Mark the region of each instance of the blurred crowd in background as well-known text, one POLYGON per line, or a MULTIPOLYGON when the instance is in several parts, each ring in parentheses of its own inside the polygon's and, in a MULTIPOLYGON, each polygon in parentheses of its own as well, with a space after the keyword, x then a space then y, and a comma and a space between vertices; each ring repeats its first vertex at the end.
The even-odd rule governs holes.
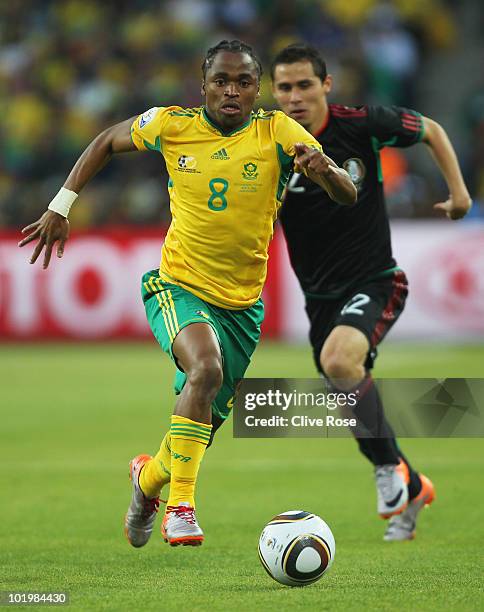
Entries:
MULTIPOLYGON (((287 44, 304 40, 320 48, 336 81, 332 101, 347 104, 373 103, 406 105, 432 117, 447 89, 460 86, 460 75, 445 73, 444 63, 461 52, 462 40, 469 36, 459 24, 459 3, 436 0, 398 0, 383 2, 376 0, 272 0, 41 0, 11 0, 0 3, 0 227, 19 227, 36 219, 59 189, 81 150, 104 128, 158 105, 200 106, 201 63, 208 47, 225 38, 239 38, 254 46, 265 67, 260 105, 267 109, 275 107, 270 91, 269 64, 275 53, 287 44), (429 60, 442 66, 442 86, 431 93, 421 86, 429 60)), ((170 220, 163 159, 155 153, 145 153, 111 164, 83 191, 82 206, 74 207, 70 215, 77 228, 111 224, 152 225, 170 220)), ((431 215, 431 204, 446 196, 443 184, 429 168, 425 170, 407 153, 387 149, 383 159, 390 215, 407 217, 431 215)), ((484 82, 475 81, 473 87, 461 92, 456 127, 458 135, 458 152, 474 201, 484 201, 484 82)), ((473 215, 483 214, 478 204, 473 215)))

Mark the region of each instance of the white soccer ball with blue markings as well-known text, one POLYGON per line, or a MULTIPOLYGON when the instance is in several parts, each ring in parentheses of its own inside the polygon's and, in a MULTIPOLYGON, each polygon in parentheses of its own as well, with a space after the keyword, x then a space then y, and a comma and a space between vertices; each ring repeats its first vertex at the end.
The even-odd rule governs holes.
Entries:
POLYGON ((278 515, 271 520, 262 531, 259 542, 259 557, 264 568, 273 579, 285 585, 294 586, 302 586, 310 584, 320 579, 331 566, 335 555, 335 541, 331 530, 324 520, 318 516, 309 512, 298 510, 291 510, 278 515))

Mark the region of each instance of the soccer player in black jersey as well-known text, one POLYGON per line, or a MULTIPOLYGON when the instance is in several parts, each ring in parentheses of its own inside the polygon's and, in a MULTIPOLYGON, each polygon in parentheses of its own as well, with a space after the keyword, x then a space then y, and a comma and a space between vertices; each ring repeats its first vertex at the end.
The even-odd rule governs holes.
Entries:
POLYGON ((437 123, 413 110, 398 107, 370 106, 349 107, 327 103, 327 94, 331 91, 332 79, 319 52, 309 45, 290 45, 276 55, 271 68, 273 94, 282 110, 301 124, 318 139, 327 155, 348 171, 358 191, 358 201, 354 207, 342 207, 331 201, 324 191, 301 174, 294 173, 289 181, 280 217, 288 245, 291 262, 305 296, 307 313, 310 321, 310 338, 317 368, 336 390, 358 390, 360 399, 354 411, 369 437, 358 437, 360 430, 354 432, 361 451, 375 467, 379 515, 390 520, 384 537, 387 541, 413 539, 415 532, 416 520, 419 510, 434 500, 434 486, 428 478, 414 470, 398 446, 392 429, 384 415, 381 400, 370 374, 377 352, 376 348, 402 312, 407 294, 407 278, 392 256, 389 222, 385 208, 379 151, 383 146, 406 147, 422 142, 428 146, 447 183, 450 195, 447 201, 434 205, 451 219, 459 219, 469 211, 471 202, 454 150, 443 128, 437 123))

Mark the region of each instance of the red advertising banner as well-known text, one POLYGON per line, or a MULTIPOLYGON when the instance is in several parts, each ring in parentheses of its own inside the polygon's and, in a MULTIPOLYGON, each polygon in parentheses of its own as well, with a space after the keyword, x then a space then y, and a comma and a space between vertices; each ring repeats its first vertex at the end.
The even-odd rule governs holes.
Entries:
MULTIPOLYGON (((30 244, 20 250, 17 245, 21 237, 17 232, 0 232, 0 338, 14 340, 54 339, 97 340, 117 338, 149 338, 151 333, 146 322, 140 291, 140 281, 142 273, 159 266, 160 252, 165 230, 155 229, 113 228, 108 230, 72 234, 66 246, 64 257, 60 261, 53 255, 49 269, 43 270, 40 258, 33 266, 27 263, 33 248, 30 244)), ((278 336, 280 329, 279 292, 279 250, 275 241, 271 248, 270 279, 265 288, 266 317, 263 330, 265 336, 278 336)))
MULTIPOLYGON (((53 255, 49 270, 43 270, 40 259, 34 266, 27 263, 34 246, 17 247, 21 235, 16 232, 0 232, 0 340, 70 339, 75 340, 95 340, 151 338, 140 295, 140 279, 144 272, 158 266, 165 231, 158 229, 112 228, 108 230, 73 233, 67 245, 64 257, 60 261, 53 255)), ((410 293, 404 312, 390 334, 390 338, 482 341, 484 337, 484 286, 482 271, 484 264, 484 224, 478 223, 421 221, 393 223, 393 253, 410 280, 410 293)), ((270 248, 268 279, 263 294, 266 315, 262 336, 307 342, 308 326, 303 297, 288 260, 285 242, 280 231, 276 233, 270 248)))

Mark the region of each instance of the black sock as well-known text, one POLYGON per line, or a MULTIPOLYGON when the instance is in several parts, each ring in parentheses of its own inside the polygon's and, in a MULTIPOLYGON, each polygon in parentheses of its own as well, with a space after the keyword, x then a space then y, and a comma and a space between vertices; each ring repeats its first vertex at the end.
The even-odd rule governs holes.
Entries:
MULTIPOLYGON (((414 499, 420 493, 422 486, 419 474, 413 469, 408 460, 397 444, 393 430, 385 416, 380 395, 373 381, 372 377, 368 374, 361 383, 350 391, 354 393, 358 392, 359 400, 357 404, 352 410, 359 422, 358 426, 351 429, 357 441, 360 450, 373 465, 393 464, 398 465, 402 459, 407 466, 409 473, 408 491, 410 500, 414 499)), ((331 384, 332 388, 336 391, 342 391, 331 384)))
POLYGON ((405 455, 403 454, 396 441, 393 437, 393 442, 395 446, 396 451, 402 460, 404 461, 408 468, 409 474, 409 481, 408 485, 409 501, 413 499, 418 496, 422 488, 422 484, 419 475, 412 467, 409 463, 405 455))
POLYGON ((351 392, 357 394, 358 403, 352 410, 359 423, 352 431, 357 439, 361 452, 375 465, 393 464, 398 466, 400 459, 394 439, 393 431, 385 417, 380 397, 371 375, 367 375, 351 392))
MULTIPOLYGON (((401 458, 407 466, 409 473, 409 481, 408 485, 409 501, 418 496, 422 487, 421 481, 418 473, 414 470, 406 457, 398 446, 393 429, 386 419, 384 413, 380 395, 377 389, 372 382, 372 386, 377 405, 377 418, 381 419, 381 430, 385 432, 389 437, 383 441, 383 451, 379 445, 380 440, 369 437, 356 437, 359 447, 360 452, 366 456, 369 461, 375 465, 386 463, 395 463, 395 457, 398 459, 397 464, 401 458), (392 455, 386 452, 386 443, 391 444, 393 451, 392 455), (391 462, 386 460, 390 458, 394 459, 391 462)), ((366 422, 358 411, 362 409, 358 406, 354 413, 367 427, 366 422)), ((357 388, 361 387, 367 379, 365 379, 357 388)), ((363 404, 363 411, 366 409, 363 404)))
POLYGON ((368 443, 368 439, 366 438, 355 438, 358 444, 360 452, 373 464, 373 454, 369 444, 368 443))

